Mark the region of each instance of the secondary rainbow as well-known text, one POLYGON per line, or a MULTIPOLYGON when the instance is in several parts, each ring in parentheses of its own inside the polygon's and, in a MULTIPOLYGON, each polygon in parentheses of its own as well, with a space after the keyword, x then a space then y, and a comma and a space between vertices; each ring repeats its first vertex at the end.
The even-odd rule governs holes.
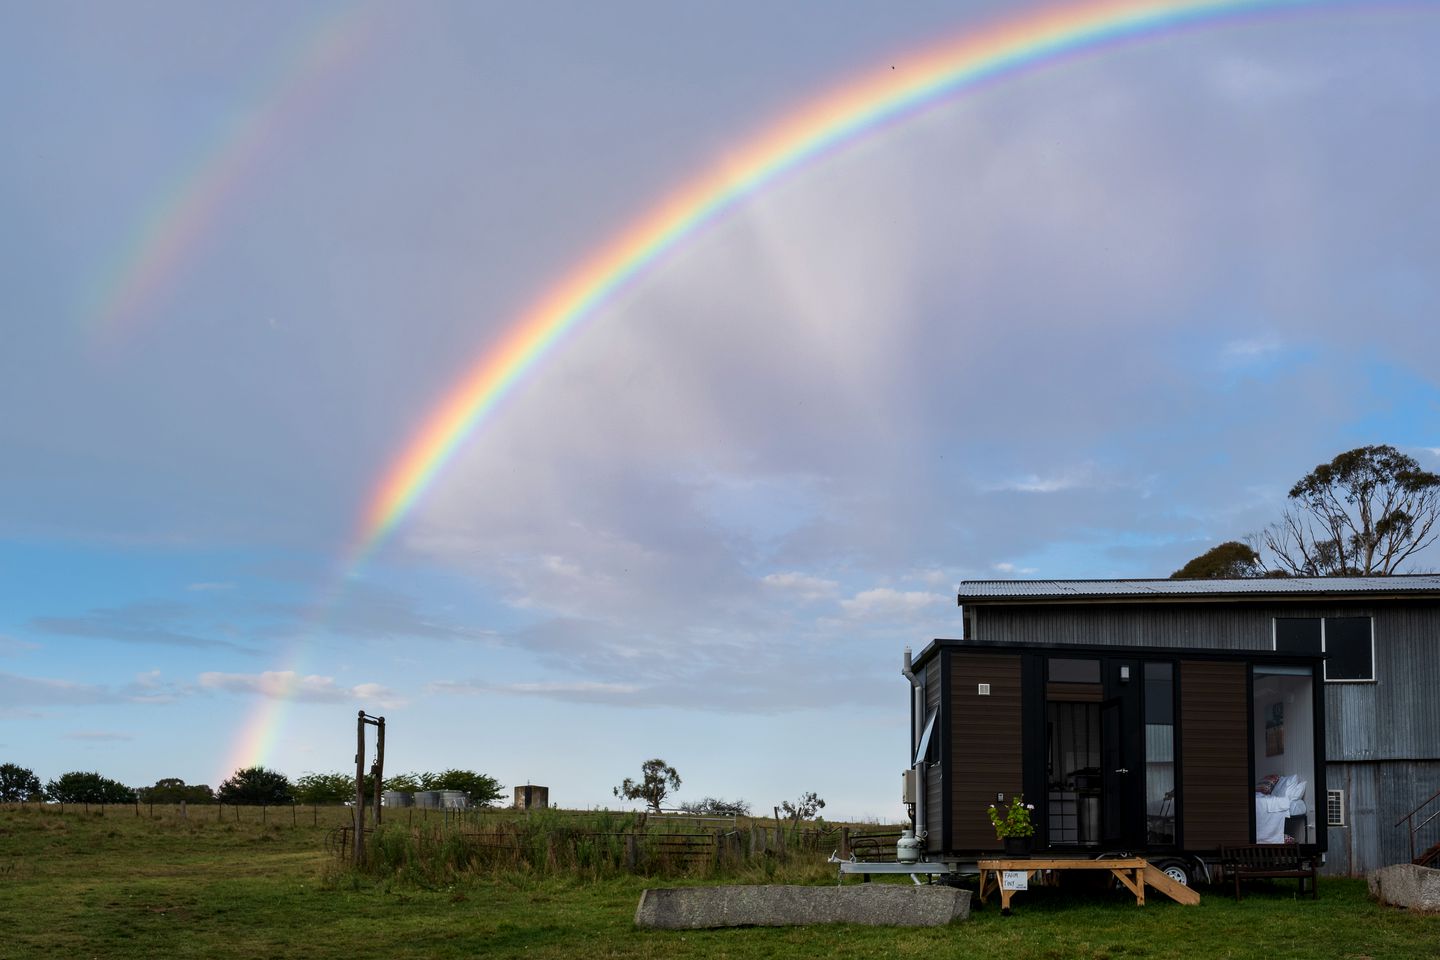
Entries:
POLYGON ((1322 0, 1237 0, 1161 3, 1131 2, 1092 2, 1052 9, 1001 22, 924 51, 879 63, 868 76, 840 87, 770 127, 669 196, 568 272, 479 357, 434 409, 388 469, 368 503, 349 559, 357 567, 415 505, 466 439, 525 374, 571 329, 593 314, 623 286, 747 196, 822 155, 982 82, 1117 44, 1141 41, 1187 28, 1328 5, 1322 0))
POLYGON ((351 5, 308 20, 302 28, 286 35, 273 53, 269 68, 259 72, 256 84, 217 128, 213 137, 160 192, 92 293, 84 315, 100 339, 112 339, 142 323, 143 316, 174 284, 181 271, 258 165, 266 150, 293 128, 375 35, 380 4, 351 5))

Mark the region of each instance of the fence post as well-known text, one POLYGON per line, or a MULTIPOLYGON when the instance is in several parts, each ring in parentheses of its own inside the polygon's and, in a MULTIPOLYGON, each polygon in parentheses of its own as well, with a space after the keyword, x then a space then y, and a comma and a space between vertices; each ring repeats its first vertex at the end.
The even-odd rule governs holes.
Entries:
POLYGON ((638 847, 637 838, 633 831, 625 835, 625 860, 627 869, 632 873, 636 871, 638 863, 638 847))
POLYGON ((188 813, 186 801, 182 799, 179 806, 181 819, 188 819, 188 813))
POLYGON ((848 860, 851 854, 850 847, 850 828, 847 826, 842 826, 840 830, 840 845, 838 853, 839 858, 848 860))

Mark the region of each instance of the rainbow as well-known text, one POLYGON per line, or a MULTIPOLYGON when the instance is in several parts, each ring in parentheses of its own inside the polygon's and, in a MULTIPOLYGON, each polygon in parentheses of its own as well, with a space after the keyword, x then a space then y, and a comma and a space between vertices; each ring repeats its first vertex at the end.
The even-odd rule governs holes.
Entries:
MULTIPOLYGON (((475 360, 426 417, 369 496, 342 569, 352 576, 413 508, 463 444, 510 390, 571 330, 605 306, 617 292, 745 198, 819 158, 978 85, 1118 45, 1141 42, 1182 30, 1327 6, 1360 6, 1357 0, 1193 0, 1166 3, 1131 0, 1093 0, 1007 19, 912 55, 882 62, 873 73, 841 86, 767 128, 666 197, 567 272, 475 360)), ((259 706, 232 750, 229 770, 261 761, 269 753, 284 715, 283 702, 273 697, 259 706)))
POLYGON ((141 324, 144 313, 170 288, 189 259, 267 150, 321 98, 326 88, 377 34, 378 4, 341 7, 287 35, 253 90, 240 101, 245 105, 219 126, 211 141, 199 151, 140 218, 129 239, 91 295, 84 313, 99 339, 110 340, 141 324))
POLYGON ((357 567, 415 506, 464 442, 502 399, 566 334, 605 305, 616 292, 744 198, 827 153, 981 83, 1060 61, 1065 57, 1243 17, 1323 6, 1322 0, 1185 0, 1178 2, 1104 1, 1078 4, 1032 13, 963 35, 960 39, 882 64, 867 76, 838 88, 773 125, 666 198, 569 271, 476 360, 424 420, 368 500, 351 553, 352 567, 357 567))

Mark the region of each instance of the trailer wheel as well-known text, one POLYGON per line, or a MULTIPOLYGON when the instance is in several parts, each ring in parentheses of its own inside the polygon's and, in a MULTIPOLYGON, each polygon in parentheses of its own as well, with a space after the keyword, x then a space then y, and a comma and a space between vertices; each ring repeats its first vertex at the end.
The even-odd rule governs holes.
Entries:
POLYGON ((1183 861, 1175 860, 1166 860, 1157 865, 1161 872, 1174 882, 1187 887, 1191 884, 1191 877, 1190 868, 1183 861))

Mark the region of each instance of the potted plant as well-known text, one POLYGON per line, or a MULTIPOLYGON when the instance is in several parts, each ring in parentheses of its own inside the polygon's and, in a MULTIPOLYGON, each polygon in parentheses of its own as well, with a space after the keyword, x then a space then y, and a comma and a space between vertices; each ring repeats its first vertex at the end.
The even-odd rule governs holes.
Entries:
POLYGON ((1032 838, 1035 831, 1031 815, 1035 805, 1024 803, 1023 795, 1015 794, 1007 808, 1001 808, 992 803, 989 807, 988 814, 998 838, 1003 840, 1006 856, 1028 856, 1031 850, 1032 838))

